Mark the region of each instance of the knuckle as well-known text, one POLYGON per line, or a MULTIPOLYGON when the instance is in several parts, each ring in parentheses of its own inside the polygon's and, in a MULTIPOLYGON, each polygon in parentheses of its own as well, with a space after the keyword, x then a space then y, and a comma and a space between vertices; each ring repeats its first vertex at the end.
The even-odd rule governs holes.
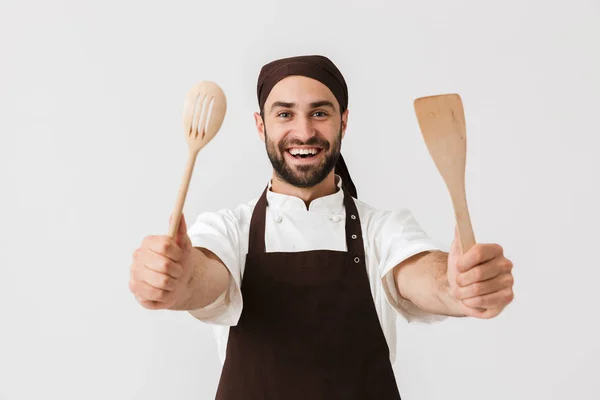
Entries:
POLYGON ((158 301, 163 302, 167 302, 169 299, 169 293, 163 290, 161 290, 160 292, 159 290, 158 301))
POLYGON ((512 287, 514 284, 514 276, 513 278, 512 274, 508 274, 506 278, 506 282, 507 286, 512 287))
POLYGON ((479 263, 483 260, 484 256, 484 245, 482 244, 476 244, 473 248, 473 255, 475 259, 476 262, 479 263))
POLYGON ((165 288, 166 289, 169 287, 171 279, 168 276, 164 275, 159 280, 159 284, 161 288, 165 288))
POLYGON ((494 245, 494 250, 499 254, 503 254, 503 248, 502 246, 498 244, 494 244, 493 247, 494 245))
POLYGON ((172 261, 171 263, 171 261, 165 258, 164 258, 160 261, 159 265, 159 269, 160 268, 162 272, 168 272, 171 268, 172 261))
POLYGON ((158 244, 158 248, 159 252, 166 255, 170 250, 172 246, 170 241, 166 238, 162 238, 161 242, 158 244))
POLYGON ((151 246, 155 239, 155 236, 151 235, 150 235, 143 238, 141 247, 144 248, 148 248, 151 246))
POLYGON ((503 269, 508 272, 512 271, 513 267, 513 264, 511 260, 505 259, 504 263, 503 264, 503 269))
POLYGON ((153 289, 153 299, 156 301, 163 302, 166 300, 167 300, 168 293, 166 291, 158 289, 153 289))

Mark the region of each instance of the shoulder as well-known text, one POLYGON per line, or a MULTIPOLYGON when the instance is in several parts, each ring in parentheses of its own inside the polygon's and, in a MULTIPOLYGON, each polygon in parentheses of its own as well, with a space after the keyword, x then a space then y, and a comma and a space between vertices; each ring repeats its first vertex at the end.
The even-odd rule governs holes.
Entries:
POLYGON ((411 223, 414 218, 412 212, 407 208, 402 207, 395 210, 388 210, 380 209, 368 203, 358 199, 354 198, 353 199, 357 207, 358 212, 361 219, 361 223, 371 226, 391 225, 401 225, 404 223, 411 223))
POLYGON ((397 238, 401 238, 412 241, 417 240, 430 240, 429 236, 422 228, 409 208, 401 207, 395 210, 387 210, 379 209, 361 200, 354 199, 356 204, 360 219, 364 230, 368 237, 374 240, 388 241, 397 238))
POLYGON ((237 230, 249 224, 253 211, 258 200, 258 198, 256 198, 232 208, 224 208, 212 211, 205 211, 200 213, 195 220, 191 228, 192 231, 206 227, 212 227, 213 229, 224 230, 237 230))

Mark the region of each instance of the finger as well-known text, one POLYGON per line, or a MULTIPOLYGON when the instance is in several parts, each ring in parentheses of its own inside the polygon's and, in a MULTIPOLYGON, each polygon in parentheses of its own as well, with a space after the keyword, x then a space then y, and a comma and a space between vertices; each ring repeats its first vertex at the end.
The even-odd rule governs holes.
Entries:
POLYGON ((474 267, 490 260, 494 258, 502 256, 503 250, 501 246, 497 244, 485 244, 477 243, 462 256, 458 261, 458 267, 461 272, 465 272, 474 267))
POLYGON ((453 240, 451 244, 450 253, 452 254, 456 254, 460 255, 460 243, 458 233, 458 229, 459 228, 455 227, 454 232, 454 236, 453 240))
POLYGON ((134 290, 136 295, 140 300, 153 301, 162 303, 166 303, 169 299, 170 292, 155 288, 142 281, 135 281, 133 285, 134 285, 134 290))
POLYGON ((138 291, 139 286, 140 282, 133 279, 133 270, 131 276, 129 283, 129 290, 133 293, 136 300, 143 308, 154 310, 167 308, 168 305, 165 303, 154 301, 148 300, 143 297, 138 291))
POLYGON ((173 278, 178 279, 183 275, 183 267, 179 264, 168 258, 151 250, 146 249, 142 249, 137 260, 138 263, 156 272, 168 275, 173 278))
POLYGON ((176 242, 182 249, 191 248, 192 246, 191 241, 187 233, 188 230, 187 225, 185 218, 185 216, 182 212, 181 219, 180 224, 179 224, 176 242))
POLYGON ((502 312, 504 308, 488 309, 475 308, 465 307, 465 314, 470 317, 473 317, 483 319, 487 319, 494 318, 502 312))
POLYGON ((474 283, 467 286, 456 288, 456 295, 457 299, 463 300, 496 292, 512 287, 513 281, 512 275, 508 274, 502 274, 488 280, 474 283))
POLYGON ((142 248, 150 249, 157 253, 169 258, 176 262, 180 260, 183 254, 183 251, 177 243, 173 239, 168 236, 155 236, 147 236, 142 243, 142 248))
POLYGON ((467 299, 463 300, 463 304, 468 307, 479 308, 485 308, 487 309, 504 307, 512 301, 514 297, 512 290, 512 288, 504 289, 503 290, 488 294, 467 299))
POLYGON ((512 269, 512 262, 504 257, 499 258, 495 258, 489 261, 474 267, 465 272, 457 274, 457 284, 460 286, 466 286, 480 281, 484 281, 495 277, 502 273, 509 273, 512 269))
POLYGON ((144 308, 152 310, 157 310, 166 308, 166 306, 162 303, 151 301, 147 301, 143 300, 139 302, 144 308))
POLYGON ((153 301, 149 301, 139 297, 140 296, 135 296, 137 302, 143 307, 147 309, 154 310, 165 309, 167 304, 158 302, 153 301))
POLYGON ((157 289, 164 290, 168 292, 173 291, 176 286, 176 279, 168 275, 163 273, 157 272, 146 267, 142 269, 133 271, 132 276, 134 280, 138 280, 144 282, 153 287, 157 289))

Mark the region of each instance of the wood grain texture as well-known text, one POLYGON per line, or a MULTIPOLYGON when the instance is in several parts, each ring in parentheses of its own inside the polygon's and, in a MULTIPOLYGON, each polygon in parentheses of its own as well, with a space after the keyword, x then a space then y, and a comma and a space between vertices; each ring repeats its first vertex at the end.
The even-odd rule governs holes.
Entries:
POLYGON ((179 189, 175 206, 170 223, 168 234, 171 238, 175 239, 179 226, 184 205, 197 156, 201 149, 213 139, 222 125, 226 112, 226 97, 223 91, 215 82, 203 81, 193 86, 188 92, 184 101, 183 118, 184 135, 188 144, 188 159, 181 184, 179 189))
POLYGON ((465 187, 466 148, 466 125, 463 104, 459 94, 444 94, 419 98, 414 101, 414 106, 417 118, 425 143, 434 162, 446 185, 451 197, 461 246, 461 250, 463 254, 467 251, 476 243, 468 209, 465 187))

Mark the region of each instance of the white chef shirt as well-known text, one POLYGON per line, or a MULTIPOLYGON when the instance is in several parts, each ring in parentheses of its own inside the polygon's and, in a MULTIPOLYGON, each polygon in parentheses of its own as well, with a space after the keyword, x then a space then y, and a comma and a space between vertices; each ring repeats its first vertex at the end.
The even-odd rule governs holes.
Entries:
MULTIPOLYGON (((372 295, 381 326, 389 347, 391 363, 395 361, 396 339, 396 319, 399 314, 409 322, 413 321, 427 323, 441 320, 446 317, 425 313, 409 301, 400 297, 395 286, 392 272, 393 268, 407 258, 424 251, 440 249, 420 227, 408 209, 394 211, 380 211, 361 201, 353 198, 357 207, 365 246, 365 259, 372 295)), ((241 286, 248 246, 251 216, 258 198, 234 208, 201 213, 188 231, 193 246, 206 248, 218 256, 226 266, 233 278, 227 291, 210 305, 190 312, 195 318, 213 325, 217 341, 219 357, 224 362, 229 331, 229 327, 237 324, 243 309, 241 286)), ((276 193, 268 189, 265 229, 265 240, 266 252, 295 252, 317 250, 347 251, 345 231, 345 208, 343 204, 343 191, 339 190, 335 193, 311 201, 308 210, 303 200, 297 197, 276 193)), ((337 186, 341 189, 341 178, 336 175, 337 186)))

